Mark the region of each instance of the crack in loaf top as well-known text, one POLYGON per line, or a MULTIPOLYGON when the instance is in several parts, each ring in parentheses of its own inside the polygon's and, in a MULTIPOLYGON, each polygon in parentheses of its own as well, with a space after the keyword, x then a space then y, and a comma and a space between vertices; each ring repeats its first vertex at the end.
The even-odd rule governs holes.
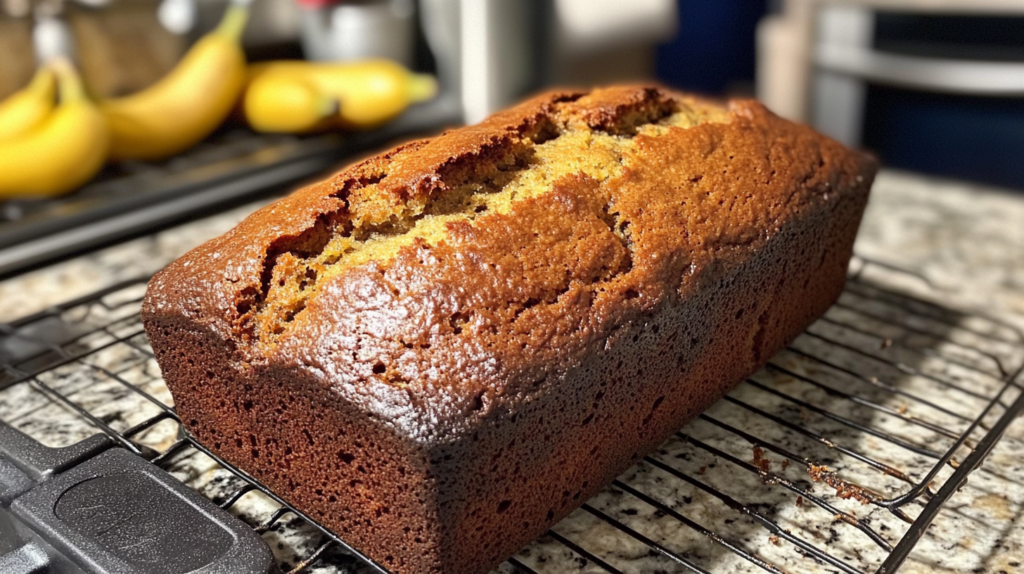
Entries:
POLYGON ((184 316, 238 345, 242 368, 294 368, 311 372, 344 395, 391 419, 410 418, 411 428, 422 429, 422 420, 455 421, 484 414, 512 397, 541 392, 603 344, 616 327, 643 317, 693 291, 706 274, 721 274, 793 218, 829 201, 830 195, 860 186, 873 170, 873 162, 808 129, 777 118, 755 102, 734 102, 727 108, 659 88, 642 86, 544 94, 471 126, 403 146, 359 164, 254 213, 231 232, 194 250, 154 278, 146 302, 146 313, 184 316))

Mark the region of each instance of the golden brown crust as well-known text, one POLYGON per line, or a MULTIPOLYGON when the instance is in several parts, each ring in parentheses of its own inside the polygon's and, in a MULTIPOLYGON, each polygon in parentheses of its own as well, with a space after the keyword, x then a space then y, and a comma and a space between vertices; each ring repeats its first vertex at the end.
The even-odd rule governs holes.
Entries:
POLYGON ((875 167, 873 161, 747 101, 730 103, 726 120, 649 132, 637 127, 657 121, 695 101, 663 88, 625 86, 589 92, 556 92, 531 99, 480 124, 396 148, 255 213, 234 230, 188 254, 152 279, 143 318, 185 424, 207 444, 398 572, 480 573, 539 533, 753 370, 827 308, 838 294, 875 167), (581 173, 560 178, 549 191, 513 202, 508 211, 448 223, 443 241, 415 239, 390 258, 351 266, 316 267, 309 293, 284 322, 266 312, 276 285, 300 272, 339 234, 358 235, 361 225, 380 235, 466 181, 479 182, 519 166, 519 153, 574 126, 626 138, 614 175, 602 180, 581 173))

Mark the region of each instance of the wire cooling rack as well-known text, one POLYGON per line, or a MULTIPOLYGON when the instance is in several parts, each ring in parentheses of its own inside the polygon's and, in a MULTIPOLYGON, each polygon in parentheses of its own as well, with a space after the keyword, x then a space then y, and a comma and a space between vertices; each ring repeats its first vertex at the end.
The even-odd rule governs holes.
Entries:
MULTIPOLYGON (((503 572, 794 572, 891 573, 903 563, 950 498, 977 469, 1024 405, 1020 384, 1024 353, 1024 334, 1004 322, 976 313, 959 312, 909 295, 901 286, 928 288, 925 278, 855 257, 845 292, 831 310, 758 372, 594 498, 499 568, 503 572)), ((101 431, 125 448, 167 471, 251 525, 268 542, 285 572, 387 572, 344 542, 344 534, 327 531, 240 470, 219 459, 183 432, 137 315, 147 280, 138 278, 0 327, 0 418, 49 446, 66 446, 101 431)))

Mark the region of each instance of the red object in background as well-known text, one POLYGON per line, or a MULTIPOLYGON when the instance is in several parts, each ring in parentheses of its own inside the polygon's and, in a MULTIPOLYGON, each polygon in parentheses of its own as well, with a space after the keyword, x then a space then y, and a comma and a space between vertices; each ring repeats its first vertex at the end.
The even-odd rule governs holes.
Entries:
POLYGON ((309 9, 316 9, 328 6, 336 5, 341 3, 345 0, 295 0, 301 7, 309 9))

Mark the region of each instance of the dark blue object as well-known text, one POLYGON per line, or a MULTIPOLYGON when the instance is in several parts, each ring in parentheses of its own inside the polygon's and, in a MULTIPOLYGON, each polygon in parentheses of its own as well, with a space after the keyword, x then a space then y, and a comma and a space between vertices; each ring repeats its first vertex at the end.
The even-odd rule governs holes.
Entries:
POLYGON ((878 154, 888 166, 963 179, 971 180, 1024 190, 1024 105, 1024 99, 992 98, 923 93, 893 88, 872 86, 868 91, 864 146, 878 154))
MULTIPOLYGON (((920 92, 890 87, 870 86, 867 96, 863 144, 878 154, 888 166, 987 183, 1024 190, 1024 97, 984 97, 920 92)), ((1013 17, 954 16, 880 13, 877 18, 875 48, 883 51, 927 57, 990 61, 1024 61, 1024 18, 1013 17)))
POLYGON ((755 34, 757 23, 767 12, 767 0, 679 0, 679 31, 673 41, 658 48, 656 66, 658 78, 664 83, 687 90, 715 94, 720 94, 741 85, 751 86, 754 80, 755 58, 755 34))

